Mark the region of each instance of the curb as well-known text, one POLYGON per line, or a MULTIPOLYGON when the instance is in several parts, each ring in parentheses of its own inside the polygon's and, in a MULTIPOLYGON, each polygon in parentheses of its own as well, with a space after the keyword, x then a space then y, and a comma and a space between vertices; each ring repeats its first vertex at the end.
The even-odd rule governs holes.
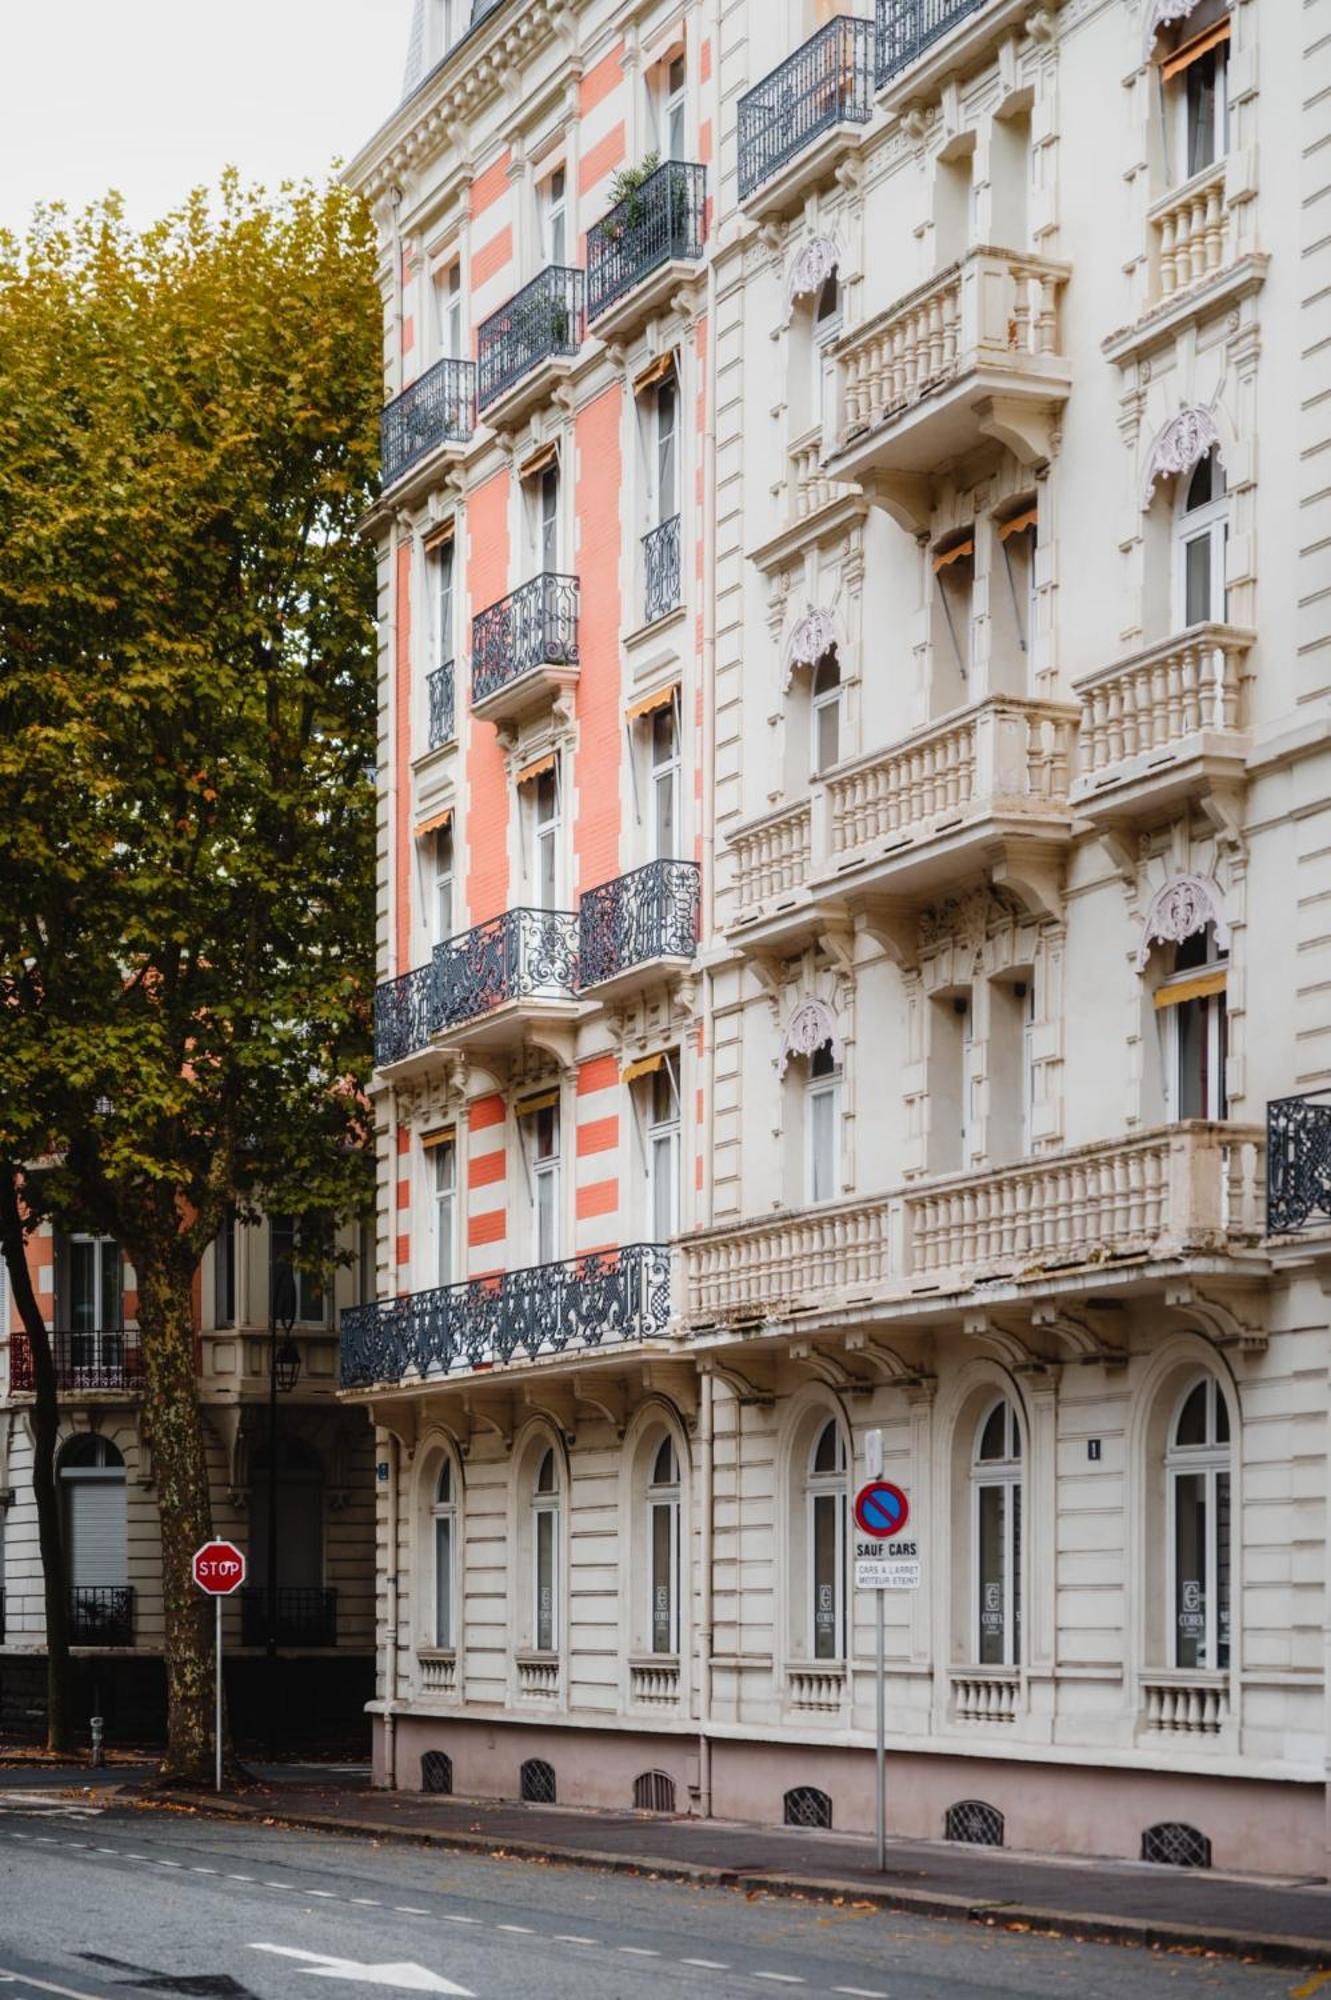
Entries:
POLYGON ((1010 1901, 981 1900, 937 1892, 883 1887, 857 1881, 733 1870, 716 1865, 555 1846, 533 1841, 339 1818, 329 1815, 264 1808, 177 1791, 163 1791, 119 1800, 149 1810, 164 1806, 208 1817, 282 1825, 290 1828, 502 1858, 509 1858, 655 1878, 697 1887, 736 1888, 779 1896, 850 1901, 897 1913, 967 1921, 993 1928, 1025 1927, 1035 1932, 1149 1949, 1197 1951, 1297 1969, 1331 1967, 1331 1940, 1225 1930, 1100 1913, 1051 1910, 1010 1901))

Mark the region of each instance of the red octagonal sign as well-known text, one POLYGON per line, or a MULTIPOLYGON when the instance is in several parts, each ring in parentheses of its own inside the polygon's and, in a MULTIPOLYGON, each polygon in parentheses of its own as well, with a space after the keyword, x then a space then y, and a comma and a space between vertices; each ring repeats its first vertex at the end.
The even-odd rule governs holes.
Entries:
POLYGON ((246 1573, 246 1560, 242 1551, 227 1540, 214 1540, 200 1547, 192 1558, 193 1576, 198 1588, 213 1597, 230 1595, 244 1584, 246 1573))

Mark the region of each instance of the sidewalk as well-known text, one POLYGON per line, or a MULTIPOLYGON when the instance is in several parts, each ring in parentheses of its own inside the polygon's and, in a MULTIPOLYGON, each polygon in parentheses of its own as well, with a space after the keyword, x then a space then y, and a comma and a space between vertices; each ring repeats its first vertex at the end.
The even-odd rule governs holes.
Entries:
POLYGON ((265 1820, 318 1830, 417 1842, 451 1849, 650 1874, 705 1885, 871 1902, 888 1909, 1045 1930, 1081 1937, 1224 1953, 1281 1964, 1331 1966, 1331 1888, 1326 1884, 1189 1872, 1116 1861, 1065 1861, 937 1843, 891 1842, 886 1875, 877 1874, 871 1842, 848 1836, 625 1813, 597 1812, 376 1791, 344 1774, 331 1782, 311 1782, 307 1771, 288 1779, 271 1778, 222 1800, 117 1788, 120 1801, 150 1807, 156 1801, 234 1818, 265 1820))

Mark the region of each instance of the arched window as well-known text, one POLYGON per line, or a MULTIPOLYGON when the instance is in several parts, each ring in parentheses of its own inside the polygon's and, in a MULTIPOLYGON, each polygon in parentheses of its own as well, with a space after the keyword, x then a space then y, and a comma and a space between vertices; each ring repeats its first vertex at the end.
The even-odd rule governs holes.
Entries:
POLYGON ((1175 524, 1175 591, 1178 623, 1185 628, 1208 621, 1224 621, 1227 616, 1225 573, 1229 510, 1224 470, 1217 448, 1213 446, 1188 474, 1180 475, 1175 524))
POLYGON ((646 1496, 650 1575, 650 1628, 652 1653, 677 1657, 680 1649, 680 1481, 678 1460, 673 1439, 667 1434, 653 1456, 646 1496))
POLYGON ((835 267, 823 281, 816 296, 813 313, 811 423, 823 424, 828 406, 832 365, 830 349, 840 333, 842 324, 842 302, 837 271, 835 267))
POLYGON ((558 1465, 553 1448, 546 1448, 539 1461, 532 1496, 534 1562, 533 1567, 534 1600, 533 1627, 536 1651, 555 1652, 559 1643, 559 1560, 560 1494, 558 1465))
POLYGON ((841 715, 842 693, 840 665, 836 649, 832 648, 821 656, 814 670, 811 695, 812 718, 811 741, 814 775, 823 776, 839 762, 841 755, 841 715))
POLYGON ((1215 1377, 1207 1374, 1194 1381, 1182 1394, 1169 1436, 1166 1457, 1170 1562, 1169 1595, 1174 1633, 1173 1664, 1182 1669, 1225 1671, 1230 1665, 1232 1527, 1230 1429, 1228 1406, 1215 1377))
POLYGON ((838 1420, 830 1418, 818 1432, 809 1455, 806 1484, 810 1598, 810 1652, 815 1660, 843 1660, 846 1653, 846 1589, 847 1453, 838 1420))
POLYGON ((978 1424, 971 1477, 974 1497, 973 1535, 976 1627, 975 1656, 979 1666, 1016 1667, 1021 1661, 1022 1477, 1021 1433, 1014 1407, 1005 1397, 991 1405, 978 1424))
POLYGON ((808 1058, 805 1091, 806 1200, 811 1203, 833 1200, 839 1191, 838 1155, 841 1072, 833 1044, 829 1040, 808 1058))
POLYGON ((434 1556, 434 1644, 440 1649, 452 1649, 455 1644, 455 1607, 457 1538, 456 1529, 457 1514, 454 1475, 451 1459, 446 1457, 441 1467, 432 1508, 434 1556))

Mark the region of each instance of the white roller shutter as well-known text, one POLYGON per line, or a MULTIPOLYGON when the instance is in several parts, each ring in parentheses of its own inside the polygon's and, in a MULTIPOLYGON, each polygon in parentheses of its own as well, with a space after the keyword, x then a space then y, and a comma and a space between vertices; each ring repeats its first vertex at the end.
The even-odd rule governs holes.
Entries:
POLYGON ((76 1588, 119 1587, 127 1583, 126 1522, 126 1489, 123 1473, 109 1477, 70 1472, 66 1474, 69 1535, 70 1584, 76 1588))

